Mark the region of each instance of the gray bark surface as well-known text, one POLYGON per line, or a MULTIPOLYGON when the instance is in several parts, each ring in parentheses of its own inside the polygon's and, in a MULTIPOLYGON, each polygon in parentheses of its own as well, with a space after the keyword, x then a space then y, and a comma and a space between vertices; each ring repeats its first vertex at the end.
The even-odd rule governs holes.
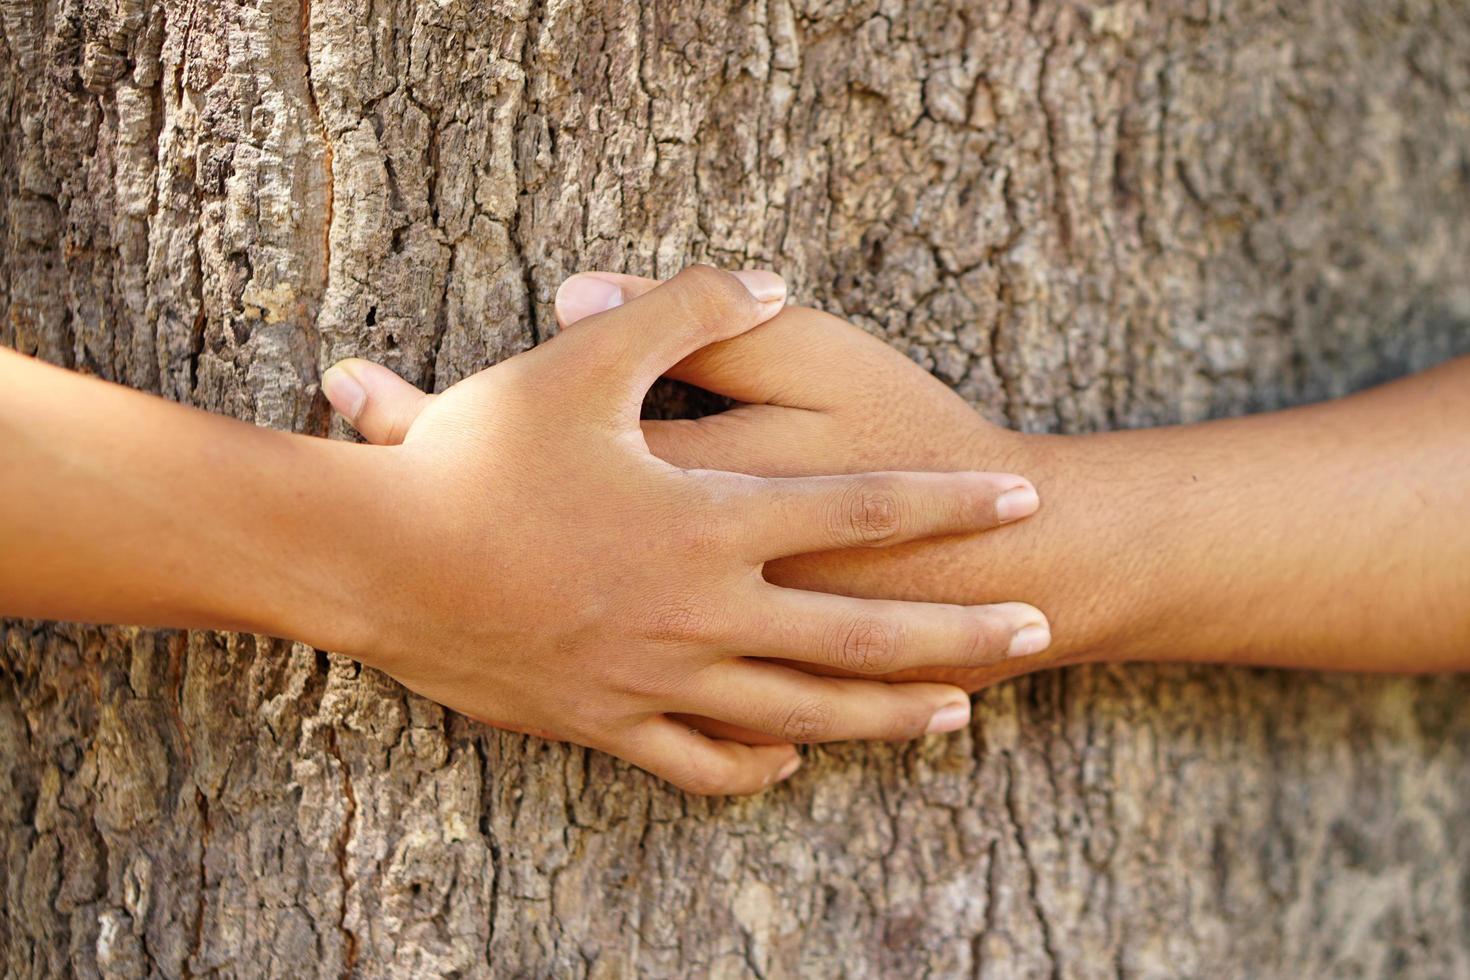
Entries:
MULTIPOLYGON (((453 0, 0 0, 0 343, 180 401, 283 429, 328 434, 320 370, 358 354, 439 389, 552 333, 552 291, 566 273, 592 267, 666 276, 690 260, 780 268, 799 300, 844 315, 912 355, 992 418, 1033 431, 1085 431, 1237 414, 1341 394, 1470 349, 1470 6, 1456 0, 1014 2, 453 0)), ((959 976, 1470 976, 1470 682, 1147 667, 1071 668, 985 691, 969 732, 916 745, 816 748, 794 783, 752 801, 689 799, 608 756, 482 729, 337 656, 258 637, 10 622, 0 625, 0 971, 9 976, 959 976)), ((1265 486, 1261 505, 1311 506, 1265 486)))

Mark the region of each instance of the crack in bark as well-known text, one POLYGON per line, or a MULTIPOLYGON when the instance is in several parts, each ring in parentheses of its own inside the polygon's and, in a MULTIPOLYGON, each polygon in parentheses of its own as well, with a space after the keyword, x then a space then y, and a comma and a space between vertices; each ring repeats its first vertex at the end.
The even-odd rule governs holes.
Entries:
POLYGON ((997 923, 996 911, 999 898, 999 885, 997 879, 997 862, 999 847, 999 839, 992 839, 987 847, 986 868, 984 883, 986 903, 982 930, 971 940, 972 970, 973 980, 980 980, 984 962, 984 939, 996 929, 997 923))
POLYGON ((1056 229, 1062 254, 1070 260, 1073 254, 1074 237, 1073 218, 1068 197, 1069 186, 1066 177, 1066 172, 1059 157, 1060 125, 1048 91, 1052 72, 1052 59, 1062 46, 1062 41, 1054 36, 1043 54, 1038 79, 1038 102, 1042 112, 1046 142, 1046 160, 1052 180, 1052 206, 1056 219, 1056 229))
MULTIPOLYGON (((536 346, 550 336, 541 324, 534 272, 529 257, 529 243, 523 225, 530 223, 529 212, 533 205, 533 197, 523 186, 518 194, 514 216, 507 229, 508 237, 515 254, 526 295, 528 328, 532 347, 536 346)), ((514 170, 524 181, 531 165, 521 159, 522 133, 527 120, 540 117, 540 107, 532 92, 533 84, 530 71, 534 49, 534 35, 541 27, 547 0, 532 0, 527 10, 520 59, 522 74, 522 104, 515 124, 512 128, 513 137, 512 149, 514 170)))
MULTIPOLYGON (((312 353, 309 366, 315 381, 320 381, 321 336, 316 321, 330 285, 331 273, 331 238, 334 218, 335 190, 333 170, 333 148, 331 138, 317 98, 310 53, 312 0, 301 0, 300 13, 301 56, 305 75, 306 106, 315 122, 323 147, 323 190, 324 194, 321 242, 322 257, 321 288, 316 309, 307 309, 305 324, 312 353)), ((321 431, 314 434, 325 436, 330 425, 330 413, 322 413, 321 418, 321 431)))
POLYGON ((1041 934, 1042 946, 1050 965, 1050 976, 1055 980, 1061 980, 1060 962, 1054 942, 1050 923, 1040 902, 1038 890, 1039 872, 1028 847, 1015 796, 1015 784, 1016 762, 1011 752, 1006 750, 1006 785, 1004 796, 1006 813, 1026 876, 1026 894, 1041 934))
POLYGON ((334 844, 334 855, 342 891, 337 926, 342 937, 344 949, 343 975, 351 975, 358 957, 358 939, 346 924, 349 897, 352 881, 349 871, 349 848, 352 841, 357 810, 356 798, 351 779, 350 770, 341 753, 336 727, 333 723, 327 729, 326 743, 329 753, 336 761, 341 775, 345 812, 342 828, 334 844))
POLYGON ((195 908, 195 921, 191 940, 189 953, 184 962, 186 977, 193 975, 194 964, 202 952, 206 906, 206 888, 207 878, 206 855, 212 828, 210 824, 208 800, 196 784, 195 791, 195 802, 200 815, 200 828, 198 874, 198 892, 195 908))

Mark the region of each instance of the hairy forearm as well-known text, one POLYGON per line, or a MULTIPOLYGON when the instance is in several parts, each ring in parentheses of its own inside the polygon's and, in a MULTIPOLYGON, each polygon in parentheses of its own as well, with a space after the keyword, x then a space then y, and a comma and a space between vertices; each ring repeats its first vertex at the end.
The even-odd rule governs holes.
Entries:
POLYGON ((1434 670, 1470 666, 1470 361, 1347 399, 1296 410, 1200 425, 1056 440, 1032 440, 1036 465, 1053 473, 1056 526, 1035 548, 1061 546, 1062 563, 1043 573, 1059 575, 1068 608, 1086 609, 1108 632, 1078 629, 1074 645, 1117 658, 1197 660, 1367 670, 1434 670))
MULTIPOLYGON (((1045 503, 1034 520, 984 536, 930 543, 885 557, 835 555, 784 563, 773 575, 786 583, 866 594, 967 602, 1022 598, 1044 609, 1052 621, 1054 645, 1038 662, 1086 660, 1184 660, 1363 670, 1438 670, 1470 667, 1470 365, 1469 359, 1350 398, 1301 409, 1190 426, 1073 437, 996 437, 988 432, 955 466, 1000 465, 1033 478, 1045 503)), ((972 684, 1036 667, 1037 663, 1006 665, 971 679, 972 684)))
POLYGON ((0 594, 0 615, 166 626, 229 628, 290 635, 335 635, 343 624, 322 621, 348 608, 340 559, 364 500, 364 454, 375 450, 265 430, 62 370, 0 348, 0 594))

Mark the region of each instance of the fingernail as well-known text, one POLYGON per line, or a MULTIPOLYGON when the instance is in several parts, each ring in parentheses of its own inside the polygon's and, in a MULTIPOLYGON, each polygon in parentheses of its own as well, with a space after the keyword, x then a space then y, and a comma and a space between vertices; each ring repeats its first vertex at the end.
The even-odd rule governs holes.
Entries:
POLYGON ((967 726, 970 720, 971 710, 970 703, 966 701, 947 705, 941 708, 932 716, 926 729, 926 734, 936 734, 956 731, 967 726))
POLYGON ((1028 516, 1036 512, 1039 507, 1039 497, 1035 489, 1028 485, 1009 490, 998 498, 995 505, 997 519, 1002 523, 1014 521, 1028 516))
POLYGON ((350 421, 356 422, 365 404, 368 395, 364 388, 344 369, 334 366, 323 373, 321 380, 322 387, 329 401, 336 410, 350 421))
POLYGON ((761 303, 784 302, 787 291, 784 279, 776 273, 764 270, 740 270, 732 272, 734 276, 741 281, 756 300, 761 303))
POLYGON ((785 764, 778 773, 776 779, 777 782, 783 781, 793 775, 800 767, 802 763, 802 759, 800 755, 796 755, 785 764))
POLYGON ((621 287, 605 279, 590 274, 576 274, 564 281, 558 289, 555 299, 556 312, 564 323, 569 324, 616 307, 623 303, 624 297, 621 287))
POLYGON ((1051 636, 1049 628, 1045 625, 1033 624, 1022 628, 1013 635, 1008 651, 1008 656, 1013 658, 1033 655, 1046 649, 1051 643, 1051 636))

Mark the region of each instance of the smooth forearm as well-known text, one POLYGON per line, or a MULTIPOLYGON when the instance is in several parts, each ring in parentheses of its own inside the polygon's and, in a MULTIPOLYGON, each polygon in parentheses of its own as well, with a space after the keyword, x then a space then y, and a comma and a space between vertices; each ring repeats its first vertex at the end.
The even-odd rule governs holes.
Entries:
POLYGON ((329 637, 341 628, 344 605, 341 553, 324 545, 351 538, 368 449, 275 432, 199 411, 0 351, 0 539, 0 613, 32 617, 166 626, 230 628, 297 636, 318 631, 329 637))
MULTIPOLYGON (((877 562, 854 555, 801 560, 777 569, 777 578, 810 587, 965 602, 1020 598, 1042 607, 1052 621, 1054 646, 1038 663, 1098 659, 1187 660, 1366 670, 1432 670, 1470 667, 1470 361, 1461 361, 1406 381, 1325 405, 1207 424, 1073 437, 1005 437, 988 432, 955 465, 1002 464, 1033 479, 1043 498, 1043 511, 1031 521, 987 535, 920 546, 877 562)), ((996 677, 1034 667, 1015 664, 993 670, 996 677)))

